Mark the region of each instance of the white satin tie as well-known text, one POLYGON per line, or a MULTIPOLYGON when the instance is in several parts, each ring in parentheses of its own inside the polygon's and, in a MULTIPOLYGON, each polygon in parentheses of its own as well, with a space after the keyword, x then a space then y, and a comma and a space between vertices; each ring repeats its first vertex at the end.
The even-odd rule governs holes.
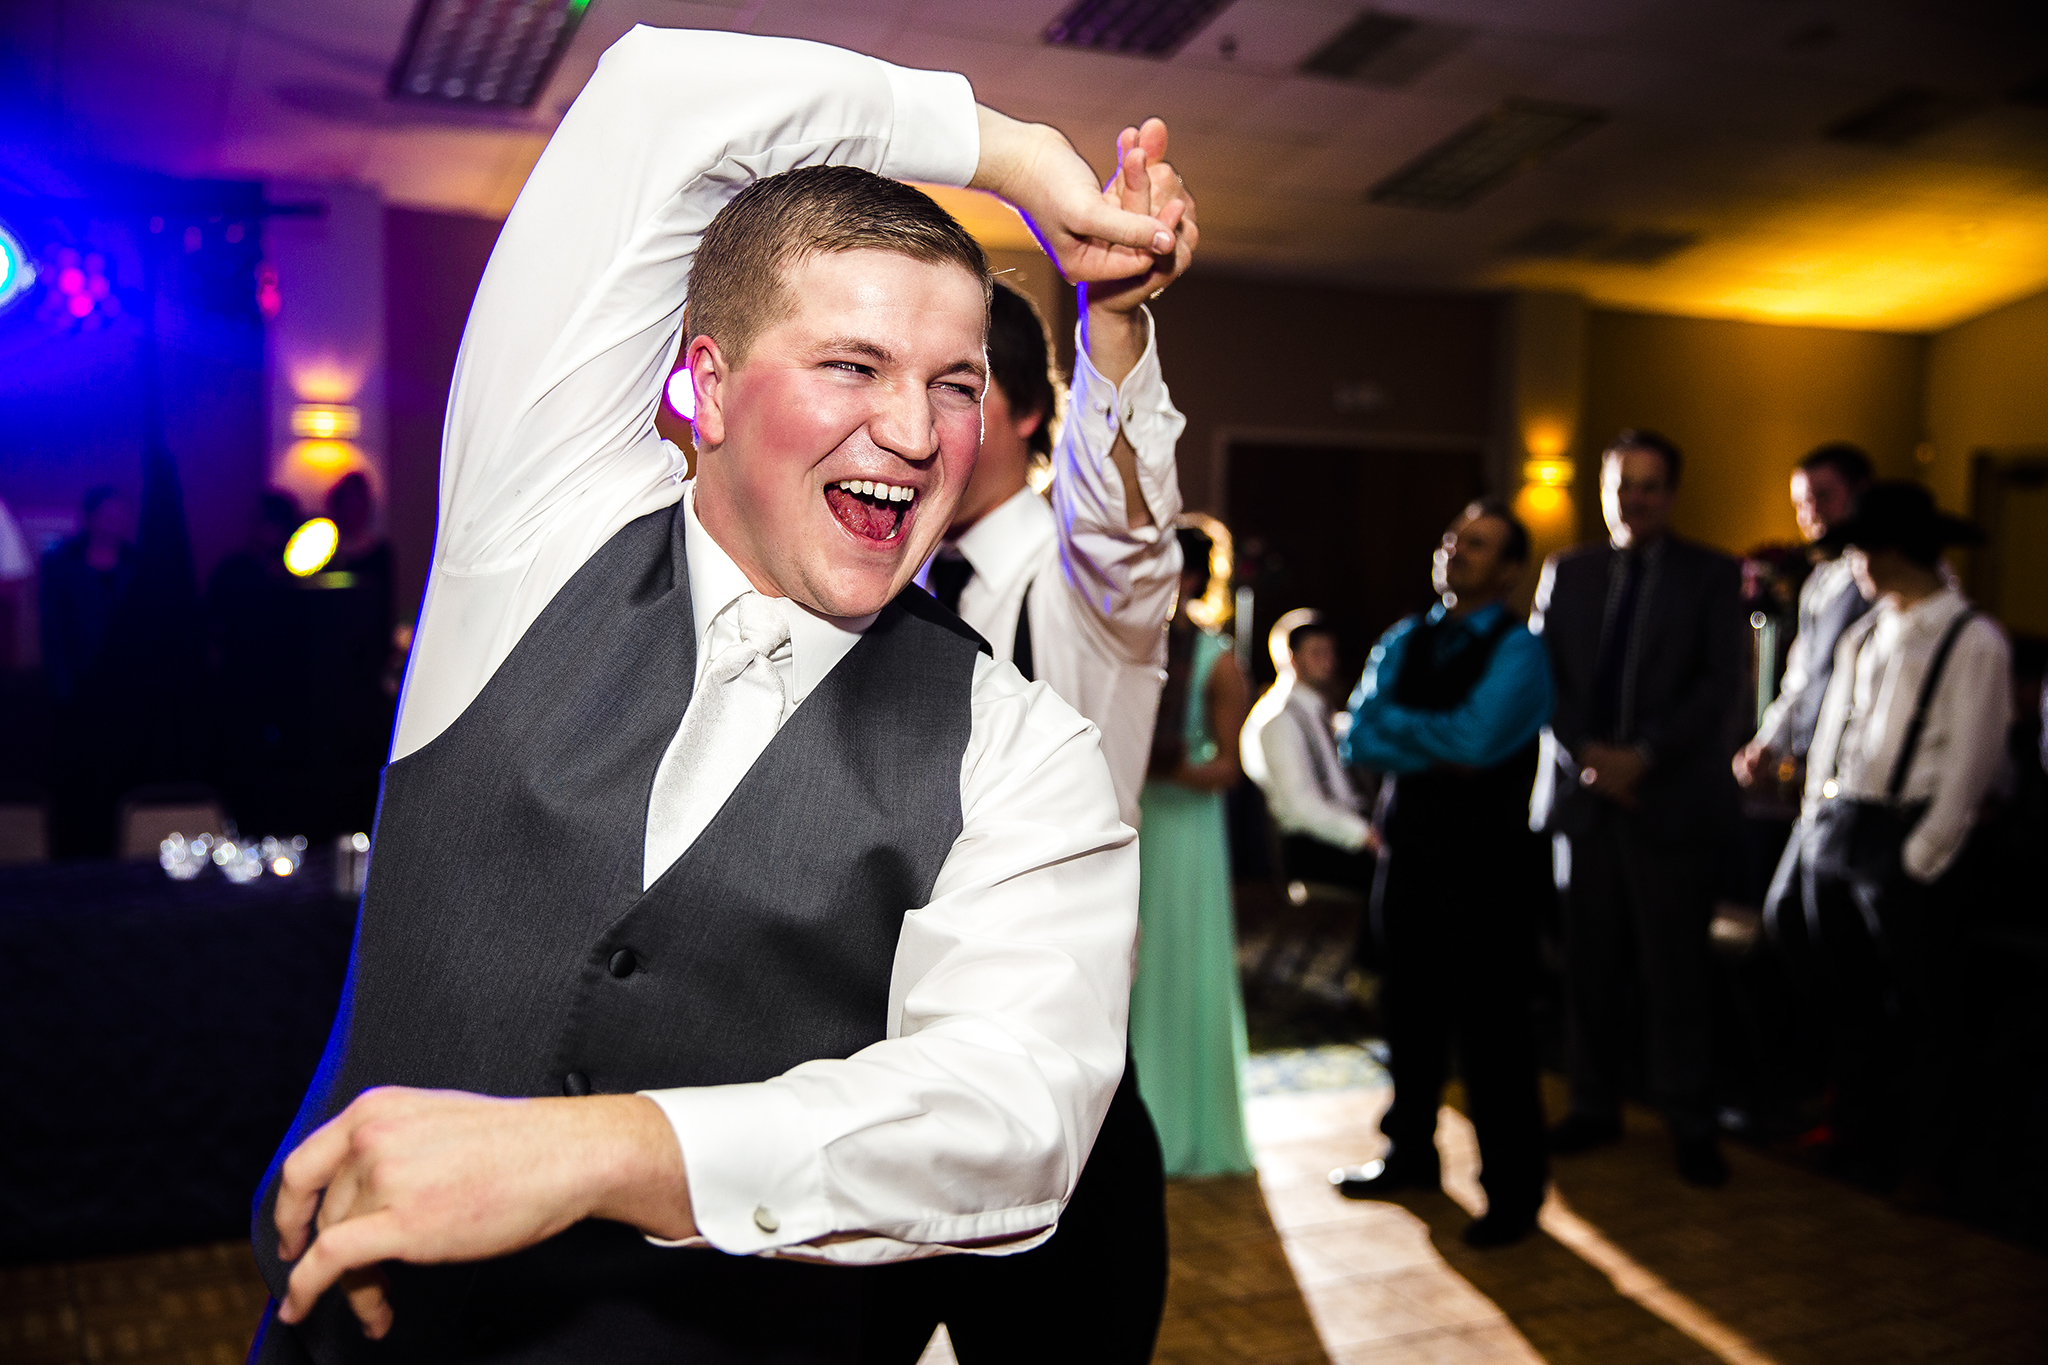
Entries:
MULTIPOLYGON (((650 795, 643 860, 643 888, 651 886, 702 833, 778 731, 787 703, 787 692, 776 656, 787 657, 791 634, 782 610, 758 593, 747 592, 727 610, 737 619, 739 638, 720 650, 701 674, 680 725, 658 767, 650 795)), ((709 634, 713 639, 730 632, 728 623, 720 620, 709 634)))

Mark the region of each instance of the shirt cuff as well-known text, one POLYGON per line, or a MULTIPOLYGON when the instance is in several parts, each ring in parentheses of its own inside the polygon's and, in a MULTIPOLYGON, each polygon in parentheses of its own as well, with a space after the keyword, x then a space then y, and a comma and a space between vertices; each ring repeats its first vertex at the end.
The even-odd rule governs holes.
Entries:
POLYGON ((1175 454, 1178 441, 1186 421, 1174 406, 1164 380, 1156 343, 1156 324, 1148 308, 1141 308, 1146 324, 1146 348, 1120 385, 1112 384, 1093 364, 1085 348, 1082 325, 1077 323, 1075 335, 1075 363, 1066 420, 1084 422, 1083 449, 1100 452, 1105 461, 1121 427, 1135 453, 1139 486, 1155 528, 1169 526, 1181 510, 1175 454))
POLYGON ((963 187, 971 182, 979 162, 979 127, 973 90, 966 77, 955 73, 912 69, 883 63, 893 97, 893 117, 888 149, 880 174, 889 178, 963 187))
MULTIPOLYGON (((818 1239, 834 1230, 821 1153, 812 1139, 809 1118, 796 1098, 771 1082, 641 1091, 667 1115, 682 1150, 694 1218, 701 1239, 730 1254, 754 1254, 818 1239)), ((684 1245, 696 1242, 671 1242, 649 1238, 660 1245, 684 1245)))

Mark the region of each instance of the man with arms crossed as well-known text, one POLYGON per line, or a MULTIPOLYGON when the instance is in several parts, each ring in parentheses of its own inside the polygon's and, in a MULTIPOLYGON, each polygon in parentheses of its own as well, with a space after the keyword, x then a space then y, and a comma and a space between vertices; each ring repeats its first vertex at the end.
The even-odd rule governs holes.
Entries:
POLYGON ((1548 1173, 1531 1011, 1538 964, 1537 919, 1531 893, 1545 871, 1542 845, 1529 829, 1528 804, 1537 764, 1537 735, 1550 713, 1551 691, 1545 649, 1504 601, 1528 567, 1529 533, 1503 502, 1484 500, 1469 505, 1445 534, 1432 562, 1438 605, 1391 628, 1376 646, 1352 699, 1352 723, 1344 744, 1349 761, 1387 774, 1392 788, 1383 798, 1383 851, 1372 909, 1381 940, 1384 1010, 1395 1097, 1380 1126, 1391 1144, 1385 1158, 1330 1173, 1341 1194, 1353 1199, 1382 1199, 1405 1189, 1438 1189, 1440 1172, 1434 1137, 1447 1066, 1454 1047, 1480 1148, 1487 1212, 1461 1234, 1474 1247, 1494 1247, 1521 1240, 1534 1228, 1548 1173))
POLYGON ((1122 1066, 1137 865, 1092 728, 1053 694, 1027 685, 909 583, 949 520, 979 443, 988 281, 979 247, 925 197, 882 176, 977 184, 1019 204, 1071 274, 1124 279, 1175 250, 1170 225, 1107 201, 1063 138, 976 106, 966 82, 801 42, 638 28, 611 49, 530 176, 478 291, 450 398, 436 562, 380 809, 377 851, 340 1015, 319 1073, 258 1202, 256 1250, 278 1304, 256 1348, 260 1360, 840 1360, 860 1350, 869 1272, 847 1268, 956 1250, 1021 1251, 1046 1238, 1073 1188, 1122 1066), (680 330, 695 392, 700 477, 687 487, 652 421, 680 330))
MULTIPOLYGON (((1170 527, 1181 509, 1174 448, 1185 422, 1170 402, 1161 373, 1150 312, 1142 307, 1188 268, 1197 239, 1192 202, 1165 157, 1166 127, 1154 118, 1121 134, 1118 145, 1122 193, 1150 195, 1153 212, 1179 204, 1177 253, 1129 280, 1080 285, 1074 383, 1055 445, 1058 392, 1046 326, 1027 297, 999 282, 992 296, 982 446, 974 471, 927 579, 930 589, 1026 678, 1042 681, 1098 727, 1124 822, 1135 827, 1181 561, 1170 527), (1034 464, 1051 460, 1050 503, 1030 487, 1034 464)), ((1010 1258, 945 1257, 891 1271, 887 1284, 897 1306, 893 1343, 870 1358, 914 1362, 941 1320, 962 1365, 1045 1360, 1087 1340, 1092 1360, 1150 1361, 1164 1304, 1167 1269, 1163 1171, 1159 1141, 1128 1061, 1087 1166, 1056 1234, 1046 1246, 1010 1258), (1050 1301, 1062 1305, 1056 1317, 1019 1309, 1050 1301)))

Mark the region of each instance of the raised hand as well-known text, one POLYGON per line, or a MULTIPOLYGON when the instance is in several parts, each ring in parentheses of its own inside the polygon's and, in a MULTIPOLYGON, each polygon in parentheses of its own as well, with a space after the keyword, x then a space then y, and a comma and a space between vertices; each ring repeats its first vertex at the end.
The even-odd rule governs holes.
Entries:
POLYGON ((1120 279, 1095 281, 1083 286, 1083 308, 1100 308, 1127 314, 1160 294, 1188 268, 1200 240, 1193 197, 1174 167, 1166 160, 1168 129, 1163 121, 1153 117, 1138 127, 1126 127, 1117 139, 1119 169, 1102 192, 1103 199, 1126 212, 1148 214, 1168 226, 1174 233, 1173 251, 1155 253, 1142 270, 1120 279))
POLYGON ((1020 210, 1045 250, 1070 282, 1126 279, 1150 271, 1155 255, 1173 252, 1176 236, 1171 227, 1146 211, 1129 209, 1103 192, 1087 164, 1058 131, 1047 126, 1023 123, 978 105, 982 152, 971 186, 996 193, 1020 210))

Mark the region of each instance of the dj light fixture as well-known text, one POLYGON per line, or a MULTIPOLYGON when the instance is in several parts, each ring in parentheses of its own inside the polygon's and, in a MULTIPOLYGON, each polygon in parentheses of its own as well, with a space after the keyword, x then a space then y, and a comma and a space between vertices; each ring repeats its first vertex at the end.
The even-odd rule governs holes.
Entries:
POLYGON ((586 11, 590 0, 420 0, 389 78, 388 91, 393 97, 477 108, 529 108, 537 100, 586 11))
POLYGON ((35 283, 37 275, 34 265, 18 239, 4 224, 0 224, 0 312, 21 298, 35 283))

